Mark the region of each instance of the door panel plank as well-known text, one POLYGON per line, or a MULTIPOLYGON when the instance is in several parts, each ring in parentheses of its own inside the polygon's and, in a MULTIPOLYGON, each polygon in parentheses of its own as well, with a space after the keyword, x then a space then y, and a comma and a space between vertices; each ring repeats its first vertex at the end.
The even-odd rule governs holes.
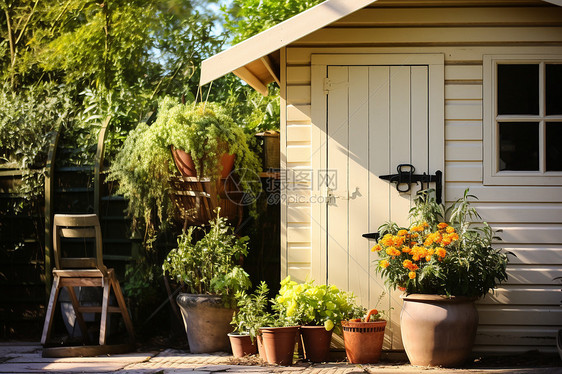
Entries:
MULTIPOLYGON (((378 176, 390 174, 390 147, 388 142, 390 129, 389 124, 390 113, 389 109, 390 97, 390 88, 389 84, 390 68, 386 66, 370 66, 369 71, 369 174, 369 228, 368 232, 377 232, 380 225, 389 220, 390 216, 390 205, 389 200, 391 185, 378 176)), ((390 297, 389 293, 377 304, 379 297, 386 289, 382 276, 375 272, 377 254, 369 251, 370 291, 368 308, 376 307, 382 310, 390 310, 390 297)), ((385 338, 384 349, 391 349, 390 327, 385 338)), ((370 240, 370 246, 374 245, 376 241, 370 240)))
MULTIPOLYGON (((335 83, 328 96, 328 149, 327 162, 328 170, 335 170, 338 178, 334 181, 338 184, 329 186, 335 190, 335 194, 339 194, 348 189, 347 183, 349 150, 348 127, 349 110, 348 103, 349 94, 348 89, 348 81, 349 67, 332 66, 328 67, 328 78, 335 83)), ((334 199, 328 204, 327 231, 327 258, 328 282, 342 289, 349 290, 348 277, 348 200, 340 199, 334 199)))
MULTIPOLYGON (((393 66, 390 70, 390 161, 391 173, 395 173, 397 165, 411 163, 410 143, 411 127, 411 106, 410 101, 411 97, 410 86, 410 66, 393 66)), ((399 193, 394 187, 391 191, 391 204, 390 219, 401 226, 408 226, 407 216, 404 212, 408 213, 410 206, 410 193, 399 193)))
POLYGON ((369 131, 369 93, 368 66, 354 66, 350 68, 349 109, 350 116, 349 123, 349 188, 348 192, 349 198, 349 275, 349 286, 357 297, 357 301, 363 305, 369 305, 369 243, 361 234, 368 232, 369 226, 368 221, 364 218, 369 216, 368 195, 369 187, 368 183, 369 179, 369 139, 367 135, 369 131))

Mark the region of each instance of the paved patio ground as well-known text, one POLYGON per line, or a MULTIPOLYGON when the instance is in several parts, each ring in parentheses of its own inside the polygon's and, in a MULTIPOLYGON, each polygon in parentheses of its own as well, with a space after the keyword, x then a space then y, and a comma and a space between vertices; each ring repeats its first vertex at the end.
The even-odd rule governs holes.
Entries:
POLYGON ((417 367, 401 362, 382 362, 376 365, 354 365, 343 362, 334 362, 319 364, 299 362, 290 367, 285 367, 261 365, 257 358, 238 360, 224 353, 210 354, 192 354, 181 350, 167 349, 160 351, 135 352, 127 354, 92 357, 58 358, 42 358, 42 346, 37 343, 0 343, 0 373, 115 373, 148 374, 190 373, 195 374, 230 373, 244 373, 259 374, 263 373, 312 374, 325 374, 392 373, 399 374, 422 373, 434 374, 451 373, 461 374, 468 373, 541 373, 562 373, 562 362, 553 357, 546 360, 537 360, 530 356, 528 360, 520 357, 516 359, 505 358, 488 363, 473 364, 470 368, 460 369, 450 369, 417 367))

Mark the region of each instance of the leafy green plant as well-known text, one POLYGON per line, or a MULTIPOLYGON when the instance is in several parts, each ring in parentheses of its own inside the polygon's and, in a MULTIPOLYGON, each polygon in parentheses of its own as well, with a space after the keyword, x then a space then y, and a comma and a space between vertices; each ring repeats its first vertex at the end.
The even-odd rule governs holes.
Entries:
MULTIPOLYGON (((216 103, 199 103, 179 104, 169 97, 160 102, 158 116, 156 122, 150 126, 142 122, 130 133, 109 169, 108 181, 114 180, 119 182, 118 192, 129 199, 128 213, 132 218, 133 231, 141 221, 145 226, 145 241, 155 235, 159 228, 166 226, 176 209, 169 196, 170 184, 168 179, 177 173, 170 150, 171 145, 190 153, 196 162, 198 176, 206 176, 216 179, 218 175, 220 156, 224 153, 236 154, 235 164, 236 170, 250 170, 258 174, 261 166, 258 157, 248 146, 249 142, 242 128, 236 125, 222 106, 216 103)), ((249 180, 241 178, 241 187, 246 191, 258 194, 261 187, 249 180)))
POLYGON ((200 240, 194 241, 194 231, 204 231, 202 227, 191 226, 178 237, 178 246, 170 251, 162 266, 163 271, 174 280, 184 285, 186 292, 196 294, 212 294, 222 296, 225 303, 233 303, 235 293, 248 289, 251 285, 248 274, 234 262, 241 257, 247 255, 247 237, 238 238, 234 233, 226 218, 220 216, 220 209, 216 209, 216 217, 209 222, 210 228, 200 240))
POLYGON ((386 283, 409 293, 418 293, 478 297, 484 296, 487 292, 506 279, 507 254, 501 250, 492 247, 492 241, 496 238, 492 229, 486 222, 476 222, 481 219, 475 208, 470 205, 475 196, 469 194, 467 189, 462 197, 446 210, 432 197, 432 190, 421 191, 415 200, 415 204, 410 213, 413 224, 408 228, 401 228, 391 222, 381 226, 379 230, 381 238, 372 250, 378 253, 377 268, 387 278, 386 283))
POLYGON ((205 103, 199 103, 179 104, 172 99, 166 98, 160 104, 158 117, 152 128, 160 135, 162 144, 167 147, 173 146, 191 154, 199 177, 209 177, 216 180, 220 166, 220 156, 225 153, 236 155, 235 165, 236 169, 247 169, 259 171, 260 165, 258 158, 248 147, 249 142, 243 128, 235 124, 232 118, 221 104, 209 102, 205 103))
POLYGON ((357 305, 356 306, 354 294, 339 290, 335 285, 316 285, 311 281, 299 284, 288 277, 281 282, 281 288, 279 293, 273 301, 273 309, 279 314, 276 320, 285 325, 303 325, 324 326, 326 330, 330 331, 334 328, 339 329, 342 320, 357 318, 364 315, 365 309, 357 305))
POLYGON ((253 294, 249 294, 245 291, 240 291, 235 294, 238 309, 233 316, 231 324, 234 328, 234 332, 241 334, 248 333, 253 341, 258 334, 260 327, 271 326, 274 320, 268 309, 268 295, 269 289, 266 282, 262 281, 253 294))

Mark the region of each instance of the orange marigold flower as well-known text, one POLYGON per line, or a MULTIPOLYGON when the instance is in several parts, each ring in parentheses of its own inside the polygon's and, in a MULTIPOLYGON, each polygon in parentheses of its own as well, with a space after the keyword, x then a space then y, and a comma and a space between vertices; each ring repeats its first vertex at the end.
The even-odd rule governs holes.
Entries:
POLYGON ((386 268, 390 265, 389 261, 385 260, 381 260, 379 263, 380 267, 385 268, 386 268))
POLYGON ((443 235, 443 237, 441 241, 441 244, 445 246, 450 244, 452 241, 451 237, 448 235, 443 235))
POLYGON ((392 254, 395 249, 395 248, 391 246, 387 248, 385 252, 387 253, 385 254, 391 255, 392 255, 392 254))
POLYGON ((435 252, 439 257, 444 258, 446 255, 446 250, 444 248, 440 247, 438 247, 435 252))
POLYGON ((430 235, 432 238, 433 242, 438 243, 440 243, 442 239, 442 236, 440 232, 436 232, 430 235))
POLYGON ((416 271, 415 270, 419 269, 419 266, 416 264, 412 264, 410 268, 408 268, 412 271, 416 271))
POLYGON ((440 229, 443 229, 447 227, 448 225, 447 223, 443 222, 440 223, 436 226, 440 229))
POLYGON ((446 228, 446 232, 450 234, 455 232, 455 228, 451 226, 449 226, 446 228))
POLYGON ((414 234, 411 234, 411 238, 418 238, 419 236, 420 235, 416 233, 412 233, 414 234))
POLYGON ((418 254, 414 254, 412 257, 413 260, 415 261, 419 261, 420 257, 420 255, 418 254))
POLYGON ((429 224, 426 222, 424 222, 420 225, 423 226, 425 228, 429 227, 429 224))
POLYGON ((427 254, 429 255, 433 255, 435 253, 435 249, 431 247, 427 249, 427 254))
POLYGON ((371 251, 376 252, 380 251, 383 248, 378 244, 374 245, 371 249, 371 251))
POLYGON ((397 234, 399 236, 403 236, 407 235, 408 231, 409 230, 401 229, 403 230, 399 230, 397 234))
POLYGON ((411 252, 411 248, 408 246, 403 246, 402 248, 402 252, 406 253, 410 253, 411 252))
POLYGON ((408 275, 410 279, 412 279, 416 278, 416 273, 414 271, 410 271, 408 275))
POLYGON ((416 226, 413 226, 410 230, 413 232, 421 232, 423 231, 423 227, 420 225, 416 226))
POLYGON ((404 237, 402 236, 394 236, 393 238, 393 242, 394 246, 400 246, 404 244, 404 237))
POLYGON ((404 291, 407 289, 404 287, 399 286, 398 288, 400 291, 404 291))
POLYGON ((410 269, 410 268, 413 264, 411 260, 404 260, 403 263, 403 267, 409 269, 410 269))
POLYGON ((450 234, 450 236, 449 237, 453 240, 451 241, 455 241, 459 239, 459 235, 455 232, 455 233, 450 234))
POLYGON ((378 242, 386 246, 391 246, 393 243, 393 237, 391 234, 387 234, 378 242))
POLYGON ((425 258, 425 259, 427 262, 431 261, 431 255, 427 255, 425 258))
POLYGON ((423 244, 426 246, 429 246, 433 244, 433 238, 430 236, 428 236, 425 240, 423 244))

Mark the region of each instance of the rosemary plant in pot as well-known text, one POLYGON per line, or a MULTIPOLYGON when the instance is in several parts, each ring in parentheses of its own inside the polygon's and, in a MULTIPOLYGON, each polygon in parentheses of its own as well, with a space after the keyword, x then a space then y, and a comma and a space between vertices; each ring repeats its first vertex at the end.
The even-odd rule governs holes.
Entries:
POLYGON ((259 328, 262 326, 270 326, 273 322, 272 317, 268 310, 268 295, 269 289, 266 283, 262 281, 253 294, 249 294, 245 291, 240 291, 236 293, 235 297, 238 309, 235 313, 230 324, 234 327, 234 331, 228 334, 234 357, 240 357, 257 353, 258 346, 260 349, 260 354, 265 361, 267 361, 262 345, 258 341, 259 328))
POLYGON ((163 264, 164 273, 169 275, 172 279, 182 284, 186 289, 188 293, 180 293, 176 299, 182 313, 191 353, 199 353, 221 351, 228 351, 230 344, 227 335, 230 331, 230 323, 235 310, 235 304, 234 294, 247 289, 251 286, 248 274, 236 262, 241 257, 247 255, 247 237, 239 238, 234 234, 226 219, 220 216, 220 210, 216 210, 216 217, 209 222, 209 230, 205 233, 203 228, 191 226, 178 237, 178 247, 171 250, 163 264), (194 241, 195 231, 203 231, 203 236, 200 240, 194 241))
POLYGON ((403 308, 401 314, 401 331, 404 347, 411 363, 415 365, 452 367, 462 364, 470 355, 475 338, 478 321, 478 313, 473 302, 507 279, 507 254, 491 246, 496 238, 492 229, 486 222, 482 222, 476 210, 470 203, 476 197, 469 194, 467 189, 463 196, 447 209, 442 204, 437 204, 431 190, 421 191, 415 199, 410 214, 412 225, 408 228, 402 228, 391 222, 380 227, 380 241, 371 249, 379 254, 377 268, 387 279, 388 285, 405 291, 403 308))

